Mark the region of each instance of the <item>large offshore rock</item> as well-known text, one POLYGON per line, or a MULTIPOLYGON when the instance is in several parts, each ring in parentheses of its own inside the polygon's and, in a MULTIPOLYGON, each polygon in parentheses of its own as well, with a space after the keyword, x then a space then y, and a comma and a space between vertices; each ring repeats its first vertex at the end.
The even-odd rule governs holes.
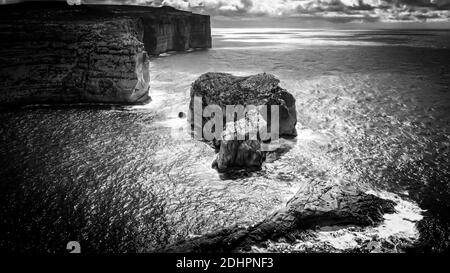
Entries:
POLYGON ((146 102, 150 100, 149 93, 150 81, 148 56, 172 50, 185 50, 191 48, 211 48, 210 20, 208 16, 194 14, 167 7, 155 8, 136 6, 80 5, 69 6, 64 2, 35 2, 3 5, 0 11, 0 105, 11 104, 48 103, 76 103, 80 102, 133 104, 146 102))
POLYGON ((297 134, 295 126, 297 122, 295 102, 295 98, 288 92, 279 86, 279 80, 273 75, 264 73, 245 77, 240 77, 225 73, 206 73, 198 78, 193 84, 191 90, 191 100, 189 110, 190 121, 193 129, 197 131, 202 128, 209 119, 203 117, 200 122, 195 123, 194 112, 199 110, 194 102, 196 98, 201 98, 200 112, 207 106, 217 105, 221 108, 223 115, 224 132, 221 139, 214 141, 218 154, 213 164, 220 172, 235 168, 260 168, 265 159, 267 153, 263 148, 262 141, 271 139, 262 138, 258 133, 258 128, 266 128, 267 133, 272 131, 271 105, 279 105, 279 137, 291 137, 297 134), (255 106, 256 112, 250 111, 243 117, 236 117, 232 121, 226 120, 227 106, 235 106, 239 105, 244 107, 255 106), (267 106, 267 116, 261 115, 260 111, 262 106, 267 106), (246 122, 253 124, 258 124, 258 126, 250 126, 250 130, 245 127, 246 122), (247 136, 254 134, 258 137, 251 139, 247 136))
MULTIPOLYGON (((241 77, 226 73, 207 73, 200 76, 192 85, 190 96, 191 98, 190 109, 190 116, 193 116, 194 106, 193 101, 194 97, 202 97, 202 107, 209 105, 220 105, 224 114, 227 105, 239 105, 246 106, 251 105, 258 106, 267 105, 270 113, 270 105, 280 105, 280 117, 279 136, 296 136, 297 132, 295 126, 297 122, 295 99, 291 94, 279 86, 279 79, 270 74, 264 73, 245 77, 241 77)), ((270 114, 268 118, 270 123, 270 114)))

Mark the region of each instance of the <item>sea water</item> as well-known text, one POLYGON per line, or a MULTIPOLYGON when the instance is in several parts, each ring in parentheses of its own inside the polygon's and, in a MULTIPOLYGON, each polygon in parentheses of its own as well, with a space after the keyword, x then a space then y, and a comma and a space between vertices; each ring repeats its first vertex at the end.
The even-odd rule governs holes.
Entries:
MULTIPOLYGON (((403 216, 387 218, 384 226, 369 232, 396 234, 415 239, 419 236, 416 225, 426 210, 430 219, 448 217, 449 192, 450 100, 450 31, 438 30, 342 30, 320 29, 213 29, 213 49, 177 54, 166 54, 151 60, 151 103, 143 106, 117 108, 89 106, 34 106, 0 112, 0 147, 0 219, 3 231, 0 248, 33 251, 62 251, 68 241, 80 241, 83 251, 116 252, 152 251, 181 239, 204 234, 235 225, 248 226, 256 223, 284 206, 302 184, 318 180, 341 179, 400 200, 398 208, 403 216), (280 85, 295 96, 298 114, 298 138, 288 143, 290 150, 275 161, 266 163, 260 171, 221 175, 210 167, 215 155, 210 147, 185 135, 186 120, 178 117, 179 112, 188 112, 190 84, 203 73, 212 71, 246 75, 265 72, 272 73, 281 80, 280 85)), ((326 241, 336 249, 355 247, 354 242, 348 239, 351 233, 324 229, 312 243, 326 241), (329 239, 343 236, 341 240, 329 239)))

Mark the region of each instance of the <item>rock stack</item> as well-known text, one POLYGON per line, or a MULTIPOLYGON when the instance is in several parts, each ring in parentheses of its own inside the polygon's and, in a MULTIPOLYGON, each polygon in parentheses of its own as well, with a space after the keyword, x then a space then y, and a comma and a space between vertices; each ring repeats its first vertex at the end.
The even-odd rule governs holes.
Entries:
POLYGON ((212 143, 218 152, 213 165, 221 172, 234 168, 260 168, 265 159, 266 153, 263 142, 272 140, 262 138, 259 132, 253 132, 264 126, 267 132, 271 132, 272 127, 278 130, 279 137, 293 137, 297 134, 295 126, 297 122, 295 102, 295 98, 288 92, 279 86, 279 80, 273 75, 264 73, 245 77, 234 76, 226 73, 206 73, 198 78, 193 84, 191 89, 190 118, 192 128, 201 130, 210 119, 202 115, 201 124, 195 124, 195 114, 202 114, 204 109, 208 106, 217 105, 223 111, 223 131, 221 139, 215 139, 212 143), (226 119, 227 107, 243 107, 254 106, 254 111, 249 111, 241 118, 234 116, 231 121, 226 119), (279 106, 278 129, 271 125, 271 109, 273 105, 279 106), (200 112, 195 110, 195 98, 201 99, 200 112), (260 127, 251 126, 246 128, 245 124, 258 123, 260 127), (257 138, 250 139, 252 133, 257 138), (261 113, 262 108, 267 113, 261 113))

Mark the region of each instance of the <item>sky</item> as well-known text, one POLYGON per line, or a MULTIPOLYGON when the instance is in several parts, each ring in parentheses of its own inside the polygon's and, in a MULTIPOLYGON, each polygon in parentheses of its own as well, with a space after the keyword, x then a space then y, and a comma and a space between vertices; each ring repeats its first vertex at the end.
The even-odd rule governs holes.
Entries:
MULTIPOLYGON (((258 26, 277 25, 288 25, 299 24, 305 26, 327 26, 332 25, 336 27, 360 25, 378 25, 382 24, 387 26, 396 25, 415 27, 431 27, 450 28, 450 0, 65 0, 71 4, 136 4, 154 6, 168 5, 176 8, 204 14, 208 14, 212 16, 213 25, 228 25, 232 26, 245 24, 258 26)), ((0 0, 1 3, 17 2, 22 0, 0 0)))

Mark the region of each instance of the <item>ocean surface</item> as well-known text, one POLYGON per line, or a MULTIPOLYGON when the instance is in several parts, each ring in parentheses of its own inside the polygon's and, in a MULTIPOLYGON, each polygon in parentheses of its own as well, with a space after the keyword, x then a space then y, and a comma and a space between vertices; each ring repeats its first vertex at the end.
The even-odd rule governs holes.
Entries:
MULTIPOLYGON (((235 225, 249 226, 256 223, 285 205, 301 185, 319 179, 345 180, 381 194, 400 200, 399 214, 377 229, 366 230, 344 229, 319 231, 308 244, 322 244, 328 251, 359 251, 357 237, 367 241, 384 236, 389 240, 395 237, 414 243, 410 251, 445 251, 449 249, 450 214, 450 30, 350 30, 310 29, 225 29, 213 29, 213 49, 183 53, 168 53, 151 59, 151 103, 143 106, 127 107, 82 105, 34 106, 0 111, 0 224, 5 232, 0 235, 0 248, 18 251, 42 252, 64 252, 68 241, 80 241, 83 252, 148 252, 185 238, 201 235, 235 225), (278 160, 265 164, 259 172, 219 175, 211 166, 215 153, 209 146, 190 138, 186 131, 186 120, 178 117, 179 112, 188 112, 190 84, 203 73, 211 71, 246 75, 264 72, 275 74, 281 81, 280 85, 295 96, 298 115, 298 137, 289 143, 291 149, 278 160)), ((264 251, 306 251, 304 247, 271 242, 264 251)))

